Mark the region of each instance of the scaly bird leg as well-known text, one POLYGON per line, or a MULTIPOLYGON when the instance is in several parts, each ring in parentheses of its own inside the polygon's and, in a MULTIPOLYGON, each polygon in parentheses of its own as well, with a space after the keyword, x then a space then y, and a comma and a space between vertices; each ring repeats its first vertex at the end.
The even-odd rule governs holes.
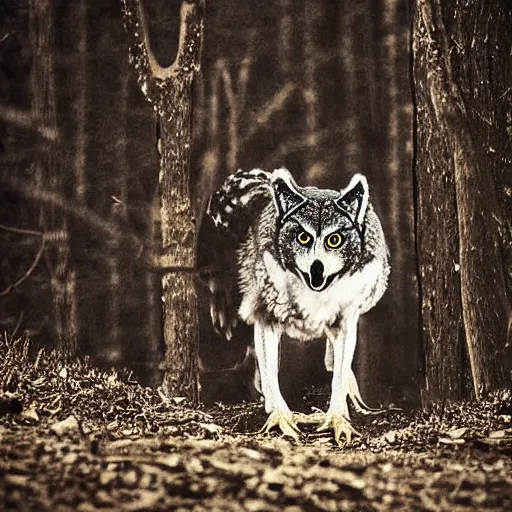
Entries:
MULTIPOLYGON (((356 377, 351 367, 350 371, 349 392, 349 396, 354 405, 355 409, 359 412, 366 415, 371 414, 378 414, 384 411, 380 409, 375 409, 368 406, 362 398, 356 378, 356 377)), ((332 372, 334 368, 334 350, 333 345, 335 342, 335 337, 331 331, 327 329, 326 332, 327 337, 326 344, 326 349, 324 358, 324 362, 326 370, 332 372)))
POLYGON ((299 439, 299 430, 295 423, 294 414, 290 410, 283 397, 280 390, 278 374, 279 370, 279 353, 280 331, 278 327, 270 325, 263 324, 257 321, 254 328, 254 333, 255 349, 260 377, 261 391, 264 397, 265 409, 269 416, 265 424, 260 432, 268 433, 272 428, 276 427, 280 429, 283 434, 297 440, 299 439))
POLYGON ((326 330, 328 347, 326 354, 326 366, 332 365, 333 372, 331 397, 330 404, 323 423, 318 430, 322 431, 333 429, 336 443, 340 444, 344 436, 349 442, 353 435, 359 433, 351 426, 347 400, 348 397, 360 397, 359 389, 351 367, 354 355, 357 337, 357 328, 358 314, 347 317, 340 327, 338 335, 334 336, 330 330, 326 330))

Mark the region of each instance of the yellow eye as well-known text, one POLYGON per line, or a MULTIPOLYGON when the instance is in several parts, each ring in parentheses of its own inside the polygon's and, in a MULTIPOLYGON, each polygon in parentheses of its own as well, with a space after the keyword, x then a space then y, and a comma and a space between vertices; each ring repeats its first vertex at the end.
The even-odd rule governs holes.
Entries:
POLYGON ((311 241, 311 237, 307 232, 303 231, 299 233, 297 237, 298 242, 302 245, 307 245, 311 241))
POLYGON ((333 233, 327 237, 326 242, 326 243, 328 247, 333 249, 337 248, 341 245, 343 241, 343 237, 338 233, 333 233))

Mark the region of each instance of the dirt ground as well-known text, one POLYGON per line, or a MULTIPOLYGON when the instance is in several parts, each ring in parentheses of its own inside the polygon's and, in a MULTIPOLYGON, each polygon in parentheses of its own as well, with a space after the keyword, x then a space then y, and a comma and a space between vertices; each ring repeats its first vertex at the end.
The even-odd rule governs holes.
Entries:
MULTIPOLYGON (((0 509, 8 511, 90 511, 99 510, 144 511, 155 510, 286 511, 461 510, 512 511, 512 400, 509 392, 496 395, 483 402, 431 407, 430 411, 391 411, 369 418, 355 418, 355 424, 362 434, 341 448, 335 445, 331 435, 306 432, 300 442, 276 435, 257 434, 265 419, 261 404, 216 405, 208 410, 195 410, 179 399, 169 399, 160 392, 141 387, 126 375, 102 372, 83 361, 62 363, 56 355, 42 353, 30 359, 26 342, 8 343, 0 339, 0 509)), ((317 389, 305 398, 322 403, 325 397, 317 389)))

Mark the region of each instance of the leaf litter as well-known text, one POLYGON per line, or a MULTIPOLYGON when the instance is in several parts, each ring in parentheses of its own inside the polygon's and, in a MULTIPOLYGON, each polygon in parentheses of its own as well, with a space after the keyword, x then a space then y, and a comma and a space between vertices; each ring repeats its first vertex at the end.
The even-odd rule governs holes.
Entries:
MULTIPOLYGON (((336 511, 421 510, 512 510, 512 398, 510 392, 503 392, 476 403, 436 404, 425 410, 388 412, 354 420, 361 435, 340 449, 329 434, 307 431, 299 442, 280 436, 258 434, 266 416, 260 403, 216 404, 208 409, 191 407, 186 400, 167 397, 164 391, 141 387, 124 372, 98 370, 88 360, 65 360, 54 353, 39 352, 35 359, 29 357, 29 346, 26 340, 10 341, 0 338, 0 498, 5 510, 64 511, 124 510, 129 511, 160 510, 277 511, 296 512, 302 510, 336 511)), ((329 390, 315 390, 313 407, 323 407, 329 390)))

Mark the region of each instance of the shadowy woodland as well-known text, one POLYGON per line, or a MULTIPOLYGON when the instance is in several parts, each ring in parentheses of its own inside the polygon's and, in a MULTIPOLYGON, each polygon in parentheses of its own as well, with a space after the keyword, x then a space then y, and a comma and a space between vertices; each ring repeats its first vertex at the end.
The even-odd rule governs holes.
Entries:
MULTIPOLYGON (((510 391, 512 363, 512 62, 510 58, 512 8, 507 1, 382 0, 342 1, 278 0, 272 3, 209 1, 185 0, 193 42, 181 56, 176 89, 164 90, 162 77, 178 50, 181 0, 143 2, 155 61, 141 71, 144 33, 137 29, 137 1, 5 0, 0 6, 0 507, 6 510, 247 510, 251 511, 346 510, 511 510, 512 405, 510 391), (357 171, 367 176, 372 202, 383 224, 391 255, 392 278, 384 298, 360 323, 355 369, 364 399, 381 408, 380 414, 353 418, 360 435, 338 447, 329 434, 305 428, 298 441, 259 432, 265 416, 251 383, 255 362, 243 357, 253 333, 240 325, 229 342, 211 329, 207 288, 199 278, 196 232, 208 244, 200 228, 209 195, 237 168, 271 170, 285 165, 299 183, 341 189, 357 171), (179 325, 168 302, 169 290, 187 303, 194 335, 179 331, 174 340, 193 376, 197 363, 201 408, 196 402, 196 389, 173 386, 167 325, 179 325), (195 64, 204 25, 200 72, 195 64), (189 168, 191 195, 174 200, 186 188, 189 168), (167 168, 182 180, 165 182, 167 168)), ((285 341, 281 366, 282 390, 292 408, 307 412, 326 406, 329 389, 322 344, 285 341)))
MULTIPOLYGON (((2 225, 11 229, 1 229, 1 329, 14 336, 28 335, 36 346, 78 347, 78 353, 92 355, 95 361, 130 366, 145 383, 159 383, 159 365, 162 355, 160 274, 146 265, 144 254, 158 248, 160 233, 157 186, 156 126, 151 107, 145 102, 128 61, 128 39, 124 30, 119 1, 94 3, 58 1, 41 14, 39 2, 5 2, 2 48, 2 162, 4 182, 0 207, 2 225), (37 37, 44 25, 49 30, 42 44, 37 37), (48 85, 45 91, 32 85, 42 81, 48 85)), ((214 2, 206 6, 201 72, 194 84, 193 110, 192 185, 197 217, 200 221, 210 193, 235 169, 288 167, 300 183, 341 189, 356 171, 368 176, 373 201, 384 224, 392 259, 393 276, 388 292, 377 308, 363 319, 357 361, 363 393, 376 403, 415 401, 418 396, 418 304, 413 234, 412 147, 412 99, 410 87, 410 7, 408 2, 294 2, 282 0, 261 10, 251 3, 214 2)), ((234 365, 243 355, 250 336, 242 330, 230 344, 211 333, 206 290, 199 287, 202 367, 209 374, 234 365)), ((180 2, 154 1, 145 6, 153 49, 161 64, 168 64, 176 52, 180 2)), ((286 353, 302 365, 290 389, 325 381, 320 349, 292 345, 286 353)))

